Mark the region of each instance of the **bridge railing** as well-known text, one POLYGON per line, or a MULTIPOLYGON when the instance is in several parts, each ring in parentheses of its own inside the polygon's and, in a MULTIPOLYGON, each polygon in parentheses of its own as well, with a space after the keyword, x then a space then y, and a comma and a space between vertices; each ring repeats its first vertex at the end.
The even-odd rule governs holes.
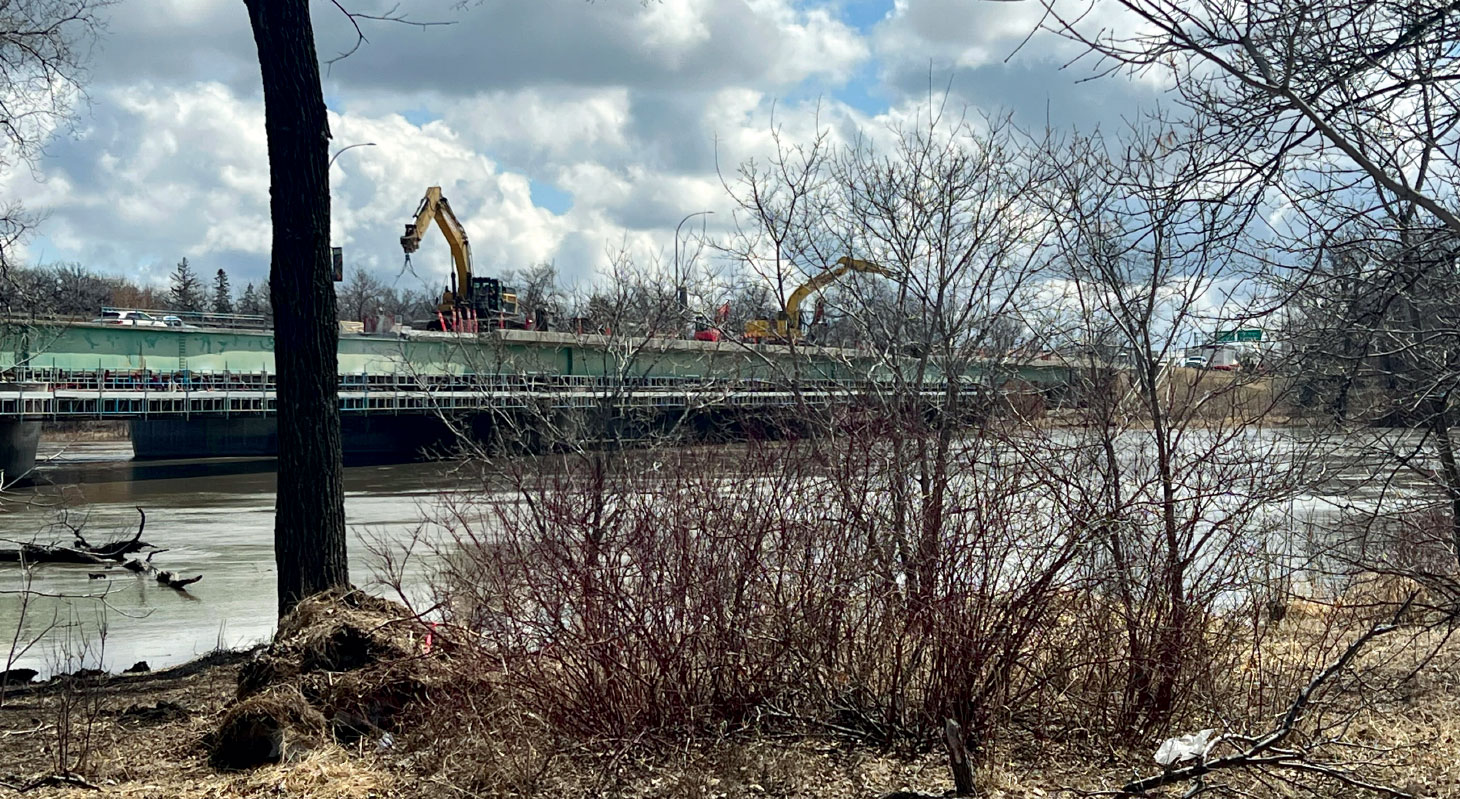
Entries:
POLYGON ((129 311, 145 313, 159 321, 169 316, 176 317, 185 324, 200 327, 260 330, 269 328, 268 319, 263 315, 227 313, 220 313, 205 311, 183 311, 105 306, 101 309, 103 314, 107 312, 125 312, 129 311))
MULTIPOLYGON (((339 393, 340 411, 350 413, 414 414, 466 410, 507 410, 533 407, 572 408, 602 407, 606 403, 619 408, 679 408, 720 405, 733 407, 819 405, 842 402, 886 388, 874 381, 809 379, 794 383, 748 378, 659 377, 623 378, 547 374, 387 375, 341 375, 339 393)), ((48 369, 14 369, 0 377, 0 417, 53 419, 74 418, 125 418, 271 415, 277 411, 277 386, 271 373, 238 373, 67 371, 48 369)), ((941 394, 942 385, 924 385, 923 395, 941 394)))

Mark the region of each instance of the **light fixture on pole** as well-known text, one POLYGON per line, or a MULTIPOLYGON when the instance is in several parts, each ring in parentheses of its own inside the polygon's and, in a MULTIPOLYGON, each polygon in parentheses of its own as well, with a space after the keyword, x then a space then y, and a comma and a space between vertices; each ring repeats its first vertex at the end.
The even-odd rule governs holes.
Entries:
POLYGON ((376 143, 372 142, 363 142, 346 146, 335 152, 328 162, 327 167, 331 166, 340 155, 349 150, 360 147, 376 146, 376 143))
POLYGON ((687 305, 687 298, 684 278, 680 264, 680 231, 684 223, 694 217, 712 215, 714 211, 706 210, 688 214, 680 221, 675 230, 675 246, 674 255, 676 292, 679 303, 682 308, 687 305))

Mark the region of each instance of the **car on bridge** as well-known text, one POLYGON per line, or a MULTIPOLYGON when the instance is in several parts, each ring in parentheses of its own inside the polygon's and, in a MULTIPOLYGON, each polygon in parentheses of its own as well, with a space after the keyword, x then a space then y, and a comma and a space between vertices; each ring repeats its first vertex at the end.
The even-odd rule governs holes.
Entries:
POLYGON ((168 323, 142 311, 120 310, 104 310, 101 316, 91 321, 95 323, 127 325, 133 326, 168 327, 168 323))

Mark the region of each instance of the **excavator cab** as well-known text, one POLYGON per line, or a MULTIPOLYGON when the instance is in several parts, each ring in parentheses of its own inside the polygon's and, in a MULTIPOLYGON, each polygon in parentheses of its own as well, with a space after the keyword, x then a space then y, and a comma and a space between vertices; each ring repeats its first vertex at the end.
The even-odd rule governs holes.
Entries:
POLYGON ((788 313, 781 311, 776 314, 775 319, 750 319, 746 324, 744 338, 752 342, 775 341, 787 341, 792 335, 788 313))
POLYGON ((468 297, 471 307, 479 313, 496 313, 503 311, 501 299, 502 290, 500 281, 494 278, 472 277, 468 297))

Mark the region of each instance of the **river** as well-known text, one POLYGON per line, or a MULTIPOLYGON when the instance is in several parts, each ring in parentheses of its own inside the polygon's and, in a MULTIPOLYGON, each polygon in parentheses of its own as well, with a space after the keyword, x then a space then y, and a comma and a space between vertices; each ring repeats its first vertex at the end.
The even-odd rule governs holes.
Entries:
MULTIPOLYGON (((276 604, 272 541, 275 474, 271 458, 133 462, 129 442, 42 444, 41 485, 12 491, 0 505, 0 539, 69 542, 69 532, 56 523, 63 509, 70 524, 84 523, 85 534, 93 544, 136 531, 138 505, 148 513, 143 539, 167 550, 154 556, 156 566, 187 576, 204 575, 183 594, 115 568, 102 580, 88 577, 99 569, 82 566, 47 566, 31 570, 31 590, 58 595, 105 594, 104 601, 72 601, 37 596, 26 610, 22 641, 58 624, 14 664, 47 673, 71 669, 84 648, 87 666, 119 670, 145 659, 153 669, 187 661, 219 647, 239 648, 265 640, 273 632, 276 604)), ((464 485, 454 463, 438 462, 349 467, 344 473, 352 582, 369 586, 379 564, 366 545, 371 540, 405 540, 420 526, 437 497, 464 485)), ((18 595, 0 595, 0 669, 23 610, 18 595)), ((0 592, 22 587, 19 569, 0 566, 0 592)))
MULTIPOLYGON (((48 674, 82 665, 119 671, 142 659, 154 669, 184 662, 215 649, 245 647, 268 639, 276 616, 272 536, 275 477, 273 460, 264 458, 134 462, 128 442, 42 444, 41 484, 0 496, 0 539, 66 542, 71 537, 58 519, 82 525, 91 543, 115 539, 136 529, 138 505, 148 512, 144 540, 167 550, 154 556, 155 565, 185 576, 204 575, 183 594, 116 568, 93 580, 94 567, 51 565, 31 570, 33 591, 64 597, 99 593, 103 599, 79 600, 38 596, 25 608, 16 593, 0 594, 0 665, 3 669, 13 632, 41 641, 12 663, 48 674)), ((418 531, 442 541, 429 522, 444 496, 460 491, 483 492, 478 473, 453 461, 349 467, 344 473, 352 582, 376 590, 379 564, 369 542, 405 542, 418 531)), ((1331 468, 1321 489, 1289 497, 1271 507, 1277 528, 1294 531, 1305 521, 1329 517, 1345 508, 1394 504, 1397 495, 1412 498, 1425 495, 1425 480, 1402 473, 1399 480, 1374 481, 1384 470, 1346 445, 1325 450, 1318 459, 1331 468)), ((21 589, 23 577, 15 566, 0 566, 0 592, 21 589)), ((420 592, 429 561, 419 555, 407 570, 412 587, 420 592)))

